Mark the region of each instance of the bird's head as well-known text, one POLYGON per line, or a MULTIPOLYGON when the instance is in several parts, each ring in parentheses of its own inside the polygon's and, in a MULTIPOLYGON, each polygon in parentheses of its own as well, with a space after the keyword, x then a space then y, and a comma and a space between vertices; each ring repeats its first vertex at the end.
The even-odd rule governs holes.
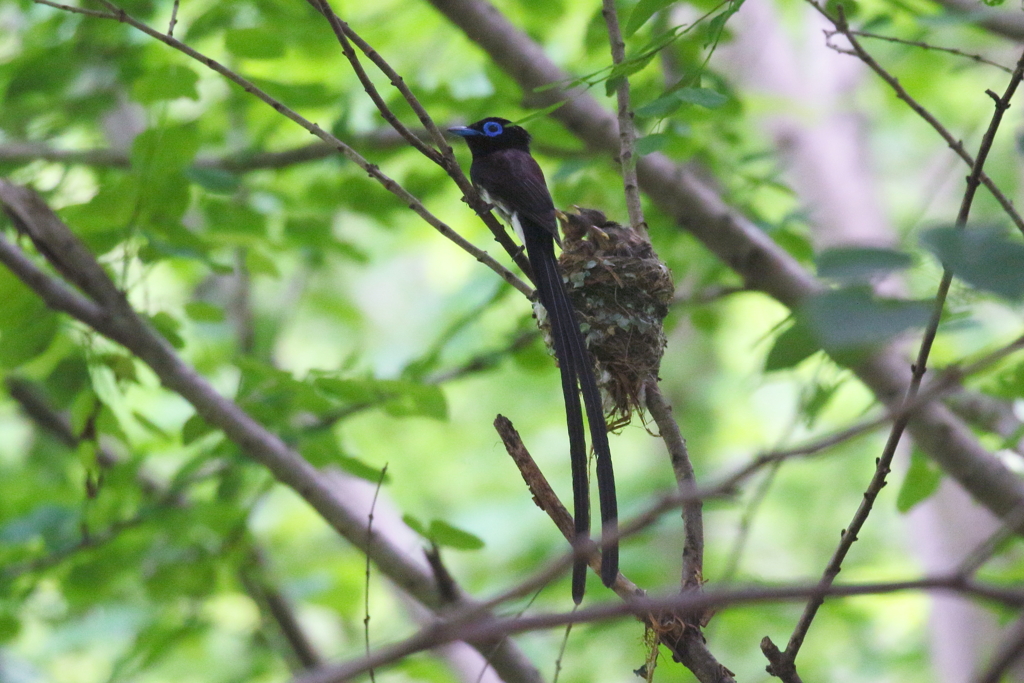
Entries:
POLYGON ((488 117, 467 126, 449 128, 448 132, 464 137, 475 157, 496 151, 508 149, 518 149, 529 152, 530 134, 523 128, 514 124, 508 120, 497 117, 488 117))

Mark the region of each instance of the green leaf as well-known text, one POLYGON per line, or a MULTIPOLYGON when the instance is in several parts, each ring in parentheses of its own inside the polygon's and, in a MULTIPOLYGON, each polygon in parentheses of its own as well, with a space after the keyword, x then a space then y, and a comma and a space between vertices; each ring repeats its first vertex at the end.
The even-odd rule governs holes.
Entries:
POLYGON ((79 235, 86 235, 120 229, 124 228, 133 217, 139 196, 138 183, 136 177, 127 177, 101 185, 98 193, 88 202, 66 207, 58 211, 62 219, 79 235))
POLYGON ((640 0, 634 7, 627 20, 623 32, 623 38, 629 38, 651 18, 656 13, 672 4, 675 0, 640 0))
POLYGON ((272 259, 261 251, 257 249, 250 249, 246 255, 246 267, 251 274, 256 275, 263 275, 274 278, 280 277, 280 272, 272 259))
POLYGON ((181 436, 182 444, 187 446, 201 438, 215 431, 215 428, 211 426, 199 415, 195 414, 186 421, 182 428, 181 436))
POLYGON ((95 416, 99 403, 97 397, 91 386, 77 394, 72 404, 70 410, 70 419, 72 432, 76 437, 81 436, 88 423, 95 416))
POLYGON ((891 272, 908 268, 913 262, 913 258, 907 253, 889 249, 865 247, 847 247, 827 250, 820 253, 816 259, 818 275, 824 278, 830 278, 847 282, 860 281, 867 281, 891 272))
POLYGON ((427 385, 405 380, 358 380, 329 377, 318 377, 315 382, 317 388, 332 396, 352 404, 363 404, 380 405, 389 414, 400 417, 421 416, 442 420, 447 419, 447 405, 442 390, 434 385, 427 385))
POLYGON ((682 102, 697 105, 709 109, 715 109, 721 107, 728 101, 728 97, 716 91, 707 88, 697 87, 686 87, 674 92, 675 96, 682 102))
POLYGON ((635 109, 635 114, 642 117, 661 118, 669 115, 678 109, 682 105, 682 100, 673 93, 669 93, 635 109))
POLYGON ((562 100, 535 111, 531 111, 531 113, 526 116, 514 122, 518 125, 523 125, 536 119, 544 117, 557 110, 566 104, 569 100, 562 100))
POLYGON ((820 346, 807 326, 798 320, 781 334, 776 339, 766 358, 765 367, 765 372, 777 371, 791 368, 820 350, 820 346))
POLYGON ((166 312, 159 312, 152 316, 147 316, 149 321, 157 332, 163 336, 175 349, 180 349, 185 346, 185 342, 179 333, 181 326, 179 322, 166 312))
POLYGON ((891 299, 875 299, 868 287, 852 287, 844 289, 832 290, 812 297, 801 306, 800 315, 821 345, 832 351, 864 347, 882 343, 905 330, 916 327, 923 327, 930 319, 933 303, 926 301, 911 301, 891 299))
POLYGON ((185 304, 184 309, 187 316, 193 321, 214 323, 221 322, 225 319, 225 312, 219 307, 204 301, 194 301, 185 304))
POLYGON ((181 171, 190 165, 199 149, 200 141, 198 128, 192 124, 187 126, 171 126, 148 129, 137 136, 133 142, 131 157, 133 168, 145 174, 162 176, 181 171))
POLYGON ((339 96, 330 90, 321 82, 299 83, 285 83, 259 78, 252 78, 251 81, 272 97, 291 107, 313 107, 330 105, 335 103, 339 96))
POLYGON ((934 465, 916 446, 911 452, 910 466, 897 495, 896 506, 901 513, 906 513, 916 505, 931 496, 938 488, 943 476, 942 470, 934 465))
POLYGON ((266 28, 229 29, 225 34, 225 46, 229 52, 238 57, 253 59, 271 59, 280 57, 285 54, 285 44, 277 32, 266 28))
POLYGON ((432 520, 427 536, 438 545, 463 550, 477 550, 483 548, 485 544, 482 539, 470 533, 455 527, 441 520, 432 520))
POLYGON ((636 140, 635 149, 638 155, 643 156, 661 150, 672 140, 673 136, 669 134, 661 133, 655 133, 643 137, 636 140))
POLYGON ((36 357, 50 346, 59 329, 59 317, 45 305, 39 297, 6 268, 0 268, 0 296, 4 302, 0 309, 0 366, 14 368, 36 357))
POLYGON ((1024 297, 1024 244, 1009 238, 1003 229, 993 226, 969 226, 965 229, 946 227, 930 230, 922 235, 921 243, 958 277, 974 287, 1008 299, 1017 300, 1024 297))
POLYGON ((476 550, 484 547, 484 543, 479 537, 451 525, 441 520, 432 520, 428 528, 423 522, 411 515, 407 514, 402 517, 404 523, 421 536, 431 542, 441 546, 464 550, 476 550))
POLYGON ((198 100, 199 96, 196 87, 198 76, 194 71, 184 65, 172 64, 157 68, 147 72, 143 77, 135 81, 133 88, 134 99, 141 104, 146 105, 156 102, 186 97, 193 100, 198 100))
POLYGON ((429 534, 426 528, 421 521, 409 514, 402 515, 403 522, 414 531, 421 536, 429 540, 429 534))
POLYGON ((184 171, 185 178, 210 192, 216 194, 233 194, 241 184, 240 178, 235 174, 222 169, 205 167, 191 166, 184 171))

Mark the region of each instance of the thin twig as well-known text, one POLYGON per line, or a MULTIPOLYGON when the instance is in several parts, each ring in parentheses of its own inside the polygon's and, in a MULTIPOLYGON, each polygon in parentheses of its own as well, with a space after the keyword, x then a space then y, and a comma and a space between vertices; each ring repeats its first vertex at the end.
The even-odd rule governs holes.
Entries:
POLYGON ((492 214, 489 205, 480 198, 475 188, 462 171, 455 157, 453 150, 438 127, 403 79, 377 51, 345 22, 334 13, 327 0, 306 0, 328 20, 345 55, 364 88, 385 120, 416 149, 429 159, 443 168, 459 187, 467 201, 482 219, 496 240, 525 273, 531 273, 529 264, 520 248, 514 242, 504 227, 492 214), (351 46, 350 39, 384 73, 414 111, 440 151, 430 148, 402 123, 386 103, 369 77, 351 46))
MULTIPOLYGON (((676 618, 674 613, 651 612, 642 615, 641 619, 646 627, 657 633, 660 641, 672 652, 675 659, 681 662, 695 674, 701 683, 727 683, 732 681, 731 673, 719 663, 708 649, 698 629, 685 618, 676 618)), ((523 443, 518 433, 507 418, 499 415, 494 424, 509 454, 519 469, 536 503, 551 519, 570 543, 576 537, 572 517, 555 493, 523 443)), ((550 569, 488 603, 494 605, 542 581, 548 581, 549 571, 565 572, 573 555, 569 555, 550 569)), ((644 591, 631 582, 620 572, 612 588, 624 601, 629 602, 645 595, 644 591)), ((656 520, 661 513, 649 513, 618 529, 619 537, 632 534, 656 520)), ((594 572, 600 575, 600 554, 591 543, 589 549, 578 550, 587 552, 587 559, 594 572)), ((699 503, 700 499, 680 491, 685 504, 699 503)), ((662 514, 676 505, 663 503, 660 507, 662 514)))
MULTIPOLYGON (((642 208, 636 169, 635 146, 636 135, 633 112, 630 105, 630 85, 628 76, 620 76, 616 88, 619 140, 620 144, 619 160, 623 179, 626 203, 631 227, 642 236, 647 236, 647 227, 642 208)), ((625 45, 621 34, 615 0, 603 0, 602 13, 607 27, 613 64, 617 66, 626 60, 625 45)))
MULTIPOLYGON (((110 9, 111 14, 94 15, 128 24, 140 31, 199 62, 233 82, 309 132, 332 146, 348 159, 355 163, 439 232, 511 284, 528 297, 534 296, 532 288, 488 254, 471 243, 426 209, 420 200, 345 143, 274 98, 251 82, 232 70, 172 37, 162 33, 139 21, 109 0, 97 0, 110 9)), ((39 3, 44 0, 32 0, 39 3)))
MULTIPOLYGON (((696 489, 696 479, 685 442, 671 408, 661 391, 656 381, 650 381, 645 388, 646 406, 659 429, 662 438, 669 453, 678 488, 682 492, 692 491, 696 489)), ((701 500, 694 500, 682 506, 685 536, 683 553, 681 587, 685 591, 699 588, 703 582, 703 557, 704 543, 702 505, 701 500)))
POLYGON ((35 3, 44 5, 72 13, 85 15, 100 18, 117 19, 117 15, 104 12, 71 6, 47 0, 33 0, 35 3))
POLYGON ((510 618, 464 618, 460 613, 428 625, 409 638, 377 651, 372 658, 352 660, 295 678, 291 683, 332 683, 349 680, 365 672, 372 666, 378 667, 398 661, 412 654, 452 641, 504 637, 520 633, 560 627, 570 623, 594 623, 628 615, 642 618, 649 613, 694 612, 740 605, 776 603, 805 599, 811 595, 847 597, 925 590, 977 597, 1014 608, 1024 607, 1024 591, 966 580, 956 575, 940 575, 915 580, 823 587, 819 584, 770 587, 760 586, 678 594, 662 598, 638 598, 630 602, 606 603, 569 612, 539 614, 510 618))
POLYGON ((173 36, 173 32, 175 27, 177 23, 177 16, 179 8, 179 4, 180 0, 174 0, 172 7, 172 11, 167 33, 168 36, 173 36))
MULTIPOLYGON (((373 540, 373 532, 372 528, 374 517, 374 513, 379 494, 387 473, 388 465, 386 462, 381 471, 380 476, 377 483, 367 517, 366 544, 367 549, 365 565, 364 610, 364 635, 366 656, 370 657, 370 603, 371 555, 370 550, 373 540)), ((375 673, 373 667, 368 672, 371 683, 375 683, 375 673)))
POLYGON ((851 30, 849 33, 856 36, 916 47, 927 50, 944 52, 969 59, 978 63, 989 65, 999 69, 1009 74, 1012 74, 1012 69, 973 53, 969 53, 953 48, 942 47, 919 41, 914 41, 862 31, 851 30))
MULTIPOLYGON (((885 81, 892 89, 897 97, 905 102, 916 114, 927 122, 943 139, 952 150, 973 170, 976 166, 976 162, 967 151, 961 141, 957 140, 932 114, 915 100, 903 87, 896 78, 886 70, 862 47, 846 21, 845 17, 841 12, 834 18, 821 6, 813 0, 806 0, 810 5, 835 26, 835 32, 846 37, 852 48, 852 52, 829 44, 833 49, 851 54, 857 57, 885 81)), ((981 182, 990 192, 1020 231, 1024 234, 1024 221, 1011 202, 988 176, 982 172, 979 177, 981 182)))
MULTIPOLYGON (((840 570, 842 563, 871 511, 875 499, 885 484, 892 458, 910 418, 909 414, 897 418, 893 423, 887 443, 877 463, 875 472, 859 507, 826 568, 821 579, 821 586, 831 585, 840 570)), ((957 228, 963 229, 966 225, 982 174, 982 170, 1005 112, 1024 75, 1024 54, 1022 54, 1002 97, 994 96, 995 110, 980 146, 977 158, 967 179, 966 188, 956 221, 957 228)), ((924 332, 917 357, 912 369, 912 376, 903 403, 914 401, 926 371, 928 360, 941 318, 945 301, 953 276, 951 271, 946 267, 936 295, 931 319, 924 332)), ((825 597, 815 597, 808 602, 783 654, 786 661, 793 664, 811 624, 825 597)), ((841 4, 836 25, 841 32, 848 30, 841 4)))

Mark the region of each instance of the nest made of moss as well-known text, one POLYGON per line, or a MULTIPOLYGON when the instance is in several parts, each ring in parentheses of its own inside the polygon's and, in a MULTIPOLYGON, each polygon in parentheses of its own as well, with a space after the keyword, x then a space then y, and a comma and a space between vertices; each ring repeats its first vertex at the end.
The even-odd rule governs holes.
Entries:
MULTIPOLYGON (((577 312, 586 343, 596 363, 597 381, 602 391, 604 406, 610 429, 617 429, 629 424, 633 410, 643 410, 645 383, 657 380, 660 363, 666 343, 663 322, 674 294, 674 288, 669 268, 660 261, 648 240, 630 227, 609 220, 598 210, 576 208, 576 213, 566 214, 562 225, 565 237, 559 261, 569 295, 577 312)), ((542 328, 547 320, 540 318, 542 328)))

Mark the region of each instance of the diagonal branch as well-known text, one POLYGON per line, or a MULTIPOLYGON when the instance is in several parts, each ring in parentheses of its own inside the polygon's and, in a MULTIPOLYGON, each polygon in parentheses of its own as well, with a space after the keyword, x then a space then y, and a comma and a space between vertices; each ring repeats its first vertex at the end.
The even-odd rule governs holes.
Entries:
MULTIPOLYGON (((208 424, 218 428, 246 454, 267 468, 279 482, 293 489, 354 546, 370 555, 384 574, 423 605, 432 610, 452 607, 439 596, 433 574, 421 559, 412 557, 381 532, 367 533, 363 512, 354 502, 339 496, 328 478, 229 399, 222 397, 204 377, 182 360, 168 342, 134 311, 125 298, 119 297, 106 308, 76 292, 42 270, 15 245, 0 236, 0 260, 55 310, 67 313, 129 350, 152 369, 165 388, 182 396, 208 424)), ((82 273, 105 273, 91 254, 41 200, 19 205, 21 193, 12 191, 18 187, 0 179, 0 202, 9 210, 14 203, 19 217, 30 230, 44 221, 64 244, 78 244, 70 253, 86 261, 80 263, 62 258, 62 268, 71 270, 72 280, 84 280, 82 273)), ((484 639, 471 643, 506 681, 540 682, 540 674, 511 641, 503 638, 496 640, 484 639)), ((454 604, 479 610, 477 602, 458 590, 454 604)), ((44 243, 44 256, 54 246, 44 243)))
MULTIPOLYGON (((219 62, 195 50, 182 42, 139 21, 108 0, 98 0, 111 11, 98 16, 129 24, 140 31, 199 62, 236 84, 265 103, 279 113, 330 145, 348 159, 367 172, 369 176, 398 198, 445 237, 470 254, 478 261, 491 269, 529 298, 533 295, 532 288, 483 250, 478 248, 426 209, 420 200, 345 143, 274 98, 251 82, 219 62)), ((77 7, 58 6, 68 11, 82 14, 77 7)))
MULTIPOLYGON (((840 571, 842 563, 871 511, 875 499, 885 485, 890 466, 900 440, 909 420, 909 415, 896 418, 881 456, 877 460, 875 473, 851 522, 843 532, 841 541, 825 569, 821 581, 822 586, 830 586, 840 571)), ((1010 101, 1024 77, 1024 53, 1022 55, 1002 97, 995 97, 995 110, 976 157, 956 220, 956 225, 960 230, 966 227, 973 201, 981 181, 982 170, 1005 112, 1010 107, 1010 101)), ((925 374, 932 345, 935 339, 953 276, 952 271, 945 268, 935 299, 931 318, 923 336, 904 402, 909 404, 916 398, 925 374)), ((792 666, 810 626, 825 598, 816 596, 808 602, 783 654, 788 669, 792 666)), ((846 27, 844 14, 840 5, 837 27, 846 27)))

